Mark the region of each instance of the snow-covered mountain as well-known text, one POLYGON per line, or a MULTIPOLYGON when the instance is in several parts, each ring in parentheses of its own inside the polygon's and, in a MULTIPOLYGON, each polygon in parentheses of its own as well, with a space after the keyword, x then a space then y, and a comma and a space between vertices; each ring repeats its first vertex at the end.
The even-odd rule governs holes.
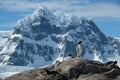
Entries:
POLYGON ((0 31, 0 50, 1 50, 3 46, 9 37, 12 35, 12 31, 0 31))
POLYGON ((2 49, 2 51, 0 53, 0 65, 11 65, 30 66, 42 66, 50 64, 55 60, 63 56, 65 57, 69 55, 70 54, 73 56, 75 56, 75 49, 76 45, 79 40, 82 40, 83 46, 83 57, 91 59, 98 60, 102 62, 107 61, 113 58, 113 56, 116 60, 116 56, 119 57, 120 53, 120 39, 116 39, 105 36, 104 33, 100 31, 100 30, 95 23, 91 20, 84 17, 79 18, 74 16, 72 16, 61 11, 53 11, 48 9, 44 7, 39 7, 34 13, 24 18, 19 20, 12 35, 2 49))

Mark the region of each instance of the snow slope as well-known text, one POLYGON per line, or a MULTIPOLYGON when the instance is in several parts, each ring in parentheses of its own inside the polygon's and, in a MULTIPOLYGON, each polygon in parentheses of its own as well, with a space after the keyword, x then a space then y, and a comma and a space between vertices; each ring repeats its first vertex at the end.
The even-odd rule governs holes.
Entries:
POLYGON ((12 31, 0 31, 0 51, 1 49, 9 37, 12 35, 12 31))

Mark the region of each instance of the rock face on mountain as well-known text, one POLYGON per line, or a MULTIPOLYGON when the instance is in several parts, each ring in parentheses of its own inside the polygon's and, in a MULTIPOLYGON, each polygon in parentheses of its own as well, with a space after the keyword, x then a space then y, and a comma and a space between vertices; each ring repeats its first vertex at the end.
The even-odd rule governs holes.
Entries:
POLYGON ((0 53, 0 65, 10 65, 29 66, 33 66, 37 67, 38 66, 42 66, 50 64, 59 57, 65 57, 69 55, 70 54, 73 56, 75 56, 75 51, 76 43, 80 40, 82 41, 83 45, 83 53, 82 57, 84 57, 90 59, 98 60, 102 62, 107 61, 113 57, 119 56, 120 50, 119 52, 120 48, 118 45, 120 45, 120 40, 106 37, 100 30, 92 20, 83 17, 79 18, 78 18, 74 16, 71 16, 63 12, 59 11, 52 11, 44 7, 39 7, 34 13, 24 18, 19 20, 12 35, 8 40, 2 49, 0 53))
POLYGON ((65 61, 61 62, 58 61, 53 65, 46 67, 45 67, 41 69, 35 69, 23 72, 12 76, 5 79, 6 80, 120 80, 120 68, 115 64, 118 62, 114 61, 116 62, 109 62, 104 64, 100 62, 86 59, 82 58, 72 58, 65 61))

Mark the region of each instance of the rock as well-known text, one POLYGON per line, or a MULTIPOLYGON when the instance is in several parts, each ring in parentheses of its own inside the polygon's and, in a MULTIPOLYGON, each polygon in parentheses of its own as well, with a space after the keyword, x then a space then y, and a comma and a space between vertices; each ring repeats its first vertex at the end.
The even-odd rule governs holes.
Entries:
MULTIPOLYGON (((53 75, 50 75, 43 79, 44 80, 69 80, 66 76, 62 75, 55 75, 57 76, 53 75)), ((40 78, 40 80, 41 80, 41 79, 40 78)))
POLYGON ((105 73, 104 74, 108 77, 114 78, 112 77, 116 78, 118 74, 119 76, 120 74, 120 70, 118 69, 113 69, 105 73))
POLYGON ((86 74, 87 73, 99 73, 100 71, 98 66, 90 64, 87 64, 85 67, 86 74))
POLYGON ((120 80, 120 76, 117 76, 117 78, 113 80, 120 80))
POLYGON ((114 63, 112 64, 117 64, 117 61, 110 61, 106 63, 108 65, 114 63))
POLYGON ((53 65, 39 69, 35 69, 23 72, 12 76, 5 79, 6 80, 120 80, 120 69, 115 63, 113 66, 113 63, 108 64, 104 64, 100 62, 86 59, 82 58, 71 58, 67 60, 62 62, 58 62, 58 61, 53 65), (118 67, 115 67, 116 66, 118 67))
POLYGON ((63 62, 61 62, 57 60, 54 65, 54 67, 55 67, 62 63, 63 62))
POLYGON ((100 74, 88 74, 86 75, 80 75, 78 79, 76 80, 111 80, 105 76, 106 75, 100 74))

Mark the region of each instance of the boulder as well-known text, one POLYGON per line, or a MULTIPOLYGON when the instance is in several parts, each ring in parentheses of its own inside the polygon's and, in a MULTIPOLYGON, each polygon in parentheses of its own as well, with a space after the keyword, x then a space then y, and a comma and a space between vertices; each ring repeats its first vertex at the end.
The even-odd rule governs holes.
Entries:
POLYGON ((16 74, 12 76, 5 79, 6 80, 120 80, 120 69, 117 65, 116 63, 111 63, 110 61, 108 65, 108 63, 104 63, 106 64, 97 61, 85 59, 83 58, 71 58, 62 62, 57 61, 55 64, 50 66, 39 69, 35 69, 31 70, 16 74))

